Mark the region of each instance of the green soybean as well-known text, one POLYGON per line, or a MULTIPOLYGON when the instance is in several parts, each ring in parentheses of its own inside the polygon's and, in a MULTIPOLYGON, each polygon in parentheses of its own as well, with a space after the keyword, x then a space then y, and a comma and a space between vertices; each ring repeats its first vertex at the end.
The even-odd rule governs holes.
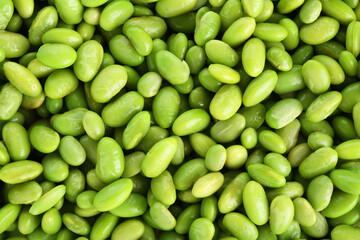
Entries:
POLYGON ((254 181, 249 181, 245 186, 243 192, 243 202, 245 210, 250 220, 256 224, 257 225, 262 225, 266 223, 268 221, 269 217, 269 205, 266 196, 264 188, 258 183, 254 181))
POLYGON ((59 43, 49 43, 41 46, 38 51, 36 56, 41 63, 48 67, 50 67, 56 69, 61 69, 66 68, 70 66, 75 62, 77 58, 77 54, 75 50, 71 47, 67 45, 59 43))
POLYGON ((1 215, 0 226, 1 226, 0 231, 1 233, 5 232, 10 225, 16 220, 20 213, 21 207, 20 205, 15 205, 13 204, 9 203, 0 208, 0 217, 1 215))
POLYGON ((238 239, 243 240, 247 239, 249 240, 253 240, 257 239, 258 235, 258 231, 255 225, 244 215, 240 213, 234 212, 230 213, 228 213, 224 216, 223 220, 223 224, 225 228, 226 229, 233 235, 238 239))
POLYGON ((124 166, 125 164, 124 159, 124 155, 122 150, 118 143, 114 139, 107 137, 103 137, 99 142, 97 146, 97 152, 96 173, 97 177, 104 183, 110 183, 117 179, 121 177, 121 176, 124 171, 124 166))
POLYGON ((6 58, 14 58, 21 57, 27 53, 30 47, 30 43, 28 39, 20 33, 16 33, 7 31, 1 31, 0 34, 0 47, 2 48, 6 58))
POLYGON ((126 20, 130 18, 134 11, 134 7, 133 4, 128 1, 114 1, 107 5, 106 6, 101 13, 100 17, 100 21, 99 23, 102 28, 107 31, 110 31, 124 24, 126 20))
POLYGON ((103 59, 104 52, 103 48, 100 43, 94 40, 89 40, 80 45, 78 49, 76 54, 77 56, 73 66, 74 72, 78 79, 84 82, 87 82, 91 80, 95 77, 99 70, 103 59))
POLYGON ((215 118, 219 120, 226 120, 232 117, 239 109, 242 103, 242 97, 240 88, 236 85, 232 85, 226 84, 228 85, 225 85, 220 88, 212 99, 209 106, 210 114, 215 118))
POLYGON ((42 87, 39 81, 30 70, 29 70, 21 65, 14 62, 7 62, 3 65, 4 71, 4 72, 9 81, 21 92, 25 95, 26 95, 30 97, 36 97, 40 95, 42 91, 42 87))
POLYGON ((277 234, 281 234, 285 232, 290 226, 294 218, 294 207, 293 203, 290 198, 284 195, 278 195, 280 196, 275 197, 271 203, 270 206, 270 214, 269 221, 270 227, 273 233, 277 234))
POLYGON ((159 176, 169 165, 172 159, 175 154, 177 147, 177 143, 176 139, 172 138, 166 138, 156 143, 149 151, 146 155, 142 163, 142 172, 143 172, 145 176, 153 178, 159 176))
POLYGON ((29 213, 33 215, 38 215, 45 212, 53 207, 56 203, 60 201, 60 200, 65 194, 66 189, 65 185, 58 185, 46 193, 41 196, 40 198, 33 203, 29 210, 29 213))
POLYGON ((131 179, 126 178, 122 178, 111 183, 98 192, 95 197, 93 202, 94 206, 97 210, 105 212, 113 209, 121 205, 129 196, 131 192, 133 187, 133 183, 131 179))
POLYGON ((242 61, 244 69, 247 74, 252 77, 257 77, 262 73, 264 69, 266 56, 265 45, 260 39, 256 38, 251 38, 244 44, 242 52, 242 61))
POLYGON ((325 66, 319 62, 314 60, 309 60, 303 65, 302 72, 305 83, 310 90, 315 94, 319 94, 323 93, 328 90, 329 87, 331 82, 329 73, 325 66))

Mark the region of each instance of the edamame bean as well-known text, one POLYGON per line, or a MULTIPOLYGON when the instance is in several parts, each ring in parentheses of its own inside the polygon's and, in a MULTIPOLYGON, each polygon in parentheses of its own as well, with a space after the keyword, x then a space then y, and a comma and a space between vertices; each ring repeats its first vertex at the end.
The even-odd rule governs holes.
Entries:
POLYGON ((62 157, 64 161, 73 166, 78 166, 82 164, 85 161, 86 155, 85 149, 82 146, 79 141, 72 136, 66 136, 61 139, 59 146, 59 152, 62 157))
POLYGON ((249 181, 245 186, 243 190, 243 202, 245 210, 250 220, 257 225, 262 225, 266 223, 268 221, 269 217, 269 205, 266 196, 264 188, 258 183, 254 181, 249 181))
POLYGON ((302 69, 302 73, 305 83, 310 90, 315 94, 319 94, 323 93, 328 90, 329 87, 331 82, 329 73, 324 65, 319 62, 315 60, 309 60, 303 65, 302 69))
POLYGON ((29 213, 29 207, 24 207, 21 211, 18 218, 18 226, 19 232, 25 235, 25 234, 29 234, 33 232, 39 225, 41 221, 41 220, 40 216, 35 216, 29 213))
POLYGON ((6 28, 13 14, 14 10, 14 3, 11 1, 4 1, 1 5, 0 7, 0 11, 2 16, 0 20, 0 29, 3 30, 6 28))
POLYGON ((215 233, 215 228, 212 222, 209 220, 205 218, 197 218, 191 225, 189 231, 189 239, 193 240, 200 239, 212 239, 215 233))
POLYGON ((267 187, 278 188, 284 186, 286 182, 285 178, 270 167, 266 165, 259 163, 250 164, 247 168, 249 174, 251 178, 262 184, 262 185, 267 187))
POLYGON ((140 27, 135 26, 131 26, 127 28, 126 28, 124 32, 124 33, 129 39, 136 50, 140 55, 145 56, 149 55, 151 53, 153 46, 153 42, 150 36, 145 30, 140 27))
POLYGON ((125 23, 123 27, 125 29, 130 26, 136 26, 140 27, 146 31, 153 39, 157 38, 161 38, 165 33, 167 29, 167 26, 165 20, 157 16, 145 16, 143 17, 135 17, 131 18, 127 21, 125 23))
POLYGON ((65 185, 58 185, 46 193, 44 194, 37 200, 33 203, 29 210, 29 213, 33 215, 38 215, 45 212, 55 206, 57 202, 59 202, 61 198, 65 195, 66 189, 65 185))
POLYGON ((303 25, 300 29, 300 33, 299 35, 301 40, 307 44, 316 45, 326 42, 332 39, 336 35, 339 30, 340 25, 338 21, 336 19, 329 17, 328 17, 323 16, 318 18, 313 22, 309 24, 303 25))
POLYGON ((224 176, 219 172, 213 172, 205 175, 200 178, 195 182, 193 187, 192 189, 192 193, 195 197, 200 198, 204 198, 209 196, 216 192, 222 185, 224 180, 224 176))
POLYGON ((264 130, 260 132, 258 136, 259 141, 262 145, 262 146, 271 151, 273 151, 281 154, 286 152, 286 145, 283 139, 277 134, 276 133, 269 130, 264 130))
POLYGON ((169 231, 170 230, 176 227, 176 220, 172 214, 164 205, 159 202, 155 202, 150 208, 150 212, 149 210, 150 216, 155 225, 159 227, 158 228, 169 231))
POLYGON ((62 215, 62 220, 64 225, 71 231, 76 234, 81 235, 88 235, 90 232, 90 226, 88 222, 83 218, 74 214, 70 213, 66 213, 62 215))
POLYGON ((174 178, 173 176, 175 186, 177 190, 184 190, 188 189, 201 177, 205 175, 208 171, 205 165, 205 161, 203 159, 197 158, 199 159, 194 159, 190 160, 179 167, 177 171, 174 174, 174 178))
POLYGON ((329 227, 325 217, 321 214, 319 212, 315 212, 316 214, 316 223, 310 227, 308 227, 302 226, 302 230, 308 235, 314 237, 321 238, 326 236, 329 230, 329 227))
POLYGON ((111 210, 121 205, 129 196, 133 187, 133 183, 131 179, 126 178, 122 178, 111 183, 98 192, 94 199, 93 203, 95 208, 100 211, 104 211, 103 212, 111 210))
POLYGON ((166 0, 161 2, 157 2, 156 6, 155 7, 156 11, 161 17, 168 18, 178 16, 180 15, 188 12, 194 8, 196 4, 196 0, 181 0, 174 2, 173 2, 169 0, 166 0))
POLYGON ((254 32, 254 36, 264 41, 277 42, 279 42, 283 40, 287 37, 288 33, 286 29, 282 25, 278 24, 270 23, 257 23, 254 32))
POLYGON ((15 204, 30 204, 37 200, 41 197, 42 191, 42 189, 38 183, 34 181, 29 181, 27 182, 26 182, 14 185, 14 187, 9 190, 8 197, 10 203, 15 204))
POLYGON ((30 153, 30 143, 26 129, 20 124, 15 122, 8 122, 3 126, 2 133, 3 139, 11 159, 16 161, 19 160, 26 160, 30 153))
POLYGON ((151 190, 154 195, 155 198, 165 205, 171 205, 175 202, 176 198, 176 192, 174 183, 171 174, 167 171, 165 171, 157 177, 153 178, 151 181, 151 190))
POLYGON ((61 216, 59 212, 56 208, 53 208, 49 210, 43 215, 41 223, 41 226, 44 232, 48 234, 54 234, 60 231, 62 223, 61 216))
POLYGON ((341 225, 337 226, 332 230, 331 235, 332 239, 336 240, 341 239, 345 236, 347 237, 345 238, 350 238, 356 240, 359 238, 359 232, 358 228, 346 225, 341 225))
POLYGON ((208 58, 215 63, 222 64, 223 64, 230 67, 234 67, 239 61, 239 57, 236 51, 233 49, 226 43, 222 41, 216 40, 211 40, 206 43, 205 47, 205 51, 208 58))
POLYGON ((118 225, 114 230, 111 235, 111 239, 115 240, 116 239, 139 239, 143 234, 145 230, 144 224, 140 221, 136 219, 131 219, 123 222, 118 225))
POLYGON ((127 199, 120 205, 113 209, 109 211, 116 216, 121 217, 128 217, 126 218, 139 216, 145 213, 148 207, 146 199, 143 195, 136 193, 131 193, 127 199))
POLYGON ((261 74, 266 72, 263 72, 265 64, 266 53, 265 49, 265 45, 260 39, 256 38, 251 38, 244 44, 242 52, 242 59, 243 67, 245 71, 249 76, 253 77, 257 77, 261 74))
POLYGON ((83 173, 79 169, 75 168, 74 168, 70 170, 69 173, 68 177, 65 179, 64 183, 66 187, 66 194, 65 196, 67 200, 71 202, 75 202, 77 197, 80 193, 84 191, 85 187, 85 177, 83 173))
POLYGON ((320 122, 320 121, 325 119, 331 114, 335 111, 335 110, 340 104, 342 97, 341 93, 336 91, 330 91, 332 92, 328 92, 321 95, 312 102, 306 111, 306 117, 309 121, 314 122, 320 122))
POLYGON ((162 82, 162 78, 158 73, 154 72, 149 72, 145 74, 144 74, 139 80, 137 84, 137 89, 142 95, 143 96, 147 98, 154 97, 157 95, 160 89, 162 82))
POLYGON ((128 38, 122 35, 117 35, 112 38, 111 39, 109 43, 109 48, 111 53, 116 60, 123 64, 130 66, 137 66, 141 64, 144 60, 144 57, 137 53, 136 49, 135 49, 128 38), (122 49, 121 51, 118 49, 122 49))
POLYGON ((59 43, 66 44, 72 47, 72 48, 77 49, 83 42, 83 40, 80 34, 74 30, 66 28, 54 28, 47 31, 43 34, 42 39, 41 39, 43 44, 52 43, 59 43))
POLYGON ((359 55, 360 51, 360 47, 358 43, 359 39, 358 39, 360 28, 360 23, 357 21, 353 21, 348 25, 346 33, 346 38, 347 40, 345 44, 346 44, 346 49, 352 53, 356 57, 359 55))
POLYGON ((255 129, 250 127, 249 127, 245 129, 244 130, 241 134, 240 138, 242 146, 243 146, 247 149, 251 149, 255 147, 257 143, 257 134, 255 129))
POLYGON ((172 53, 168 51, 164 50, 160 50, 162 51, 157 52, 155 58, 157 68, 160 74, 168 81, 172 84, 181 84, 186 82, 189 77, 190 71, 190 70, 186 62, 182 61, 178 58, 172 53))
POLYGON ((284 195, 279 195, 273 199, 270 205, 270 214, 269 221, 270 227, 272 232, 276 234, 281 234, 285 232, 290 226, 294 218, 294 207, 293 203, 290 198, 284 195))
POLYGON ((293 182, 289 181, 282 187, 273 189, 267 192, 267 196, 269 200, 270 201, 271 201, 276 197, 280 195, 285 195, 291 198, 292 199, 299 197, 301 197, 304 193, 304 188, 302 184, 298 182, 293 182))
POLYGON ((338 145, 335 149, 339 156, 339 158, 347 160, 355 159, 359 158, 357 156, 359 155, 357 150, 357 146, 359 143, 359 141, 355 139, 351 140, 349 140, 342 143, 338 145))
POLYGON ((345 2, 337 0, 321 0, 322 6, 322 11, 328 15, 336 19, 342 24, 348 24, 356 18, 354 11, 348 6, 345 2), (340 9, 342 10, 340 11, 336 11, 335 8, 340 9))
POLYGON ((285 177, 286 177, 290 174, 291 170, 291 166, 287 159, 280 154, 276 153, 268 153, 264 158, 264 164, 270 167, 276 171, 279 174, 285 177))
POLYGON ((156 143, 149 151, 146 155, 142 163, 142 172, 143 172, 145 176, 153 178, 159 176, 169 165, 177 149, 177 143, 176 139, 168 137, 156 143))
POLYGON ((295 118, 299 116, 302 111, 303 108, 301 102, 296 99, 289 98, 281 100, 275 104, 267 111, 266 116, 266 121, 269 126, 273 128, 277 129, 281 128, 285 126, 295 119, 295 118))
POLYGON ((295 211, 295 215, 294 216, 296 221, 298 221, 300 225, 309 227, 315 224, 316 222, 316 215, 314 210, 309 202, 304 198, 297 198, 293 200, 293 202, 295 211))
POLYGON ((54 0, 55 5, 61 19, 67 24, 78 24, 82 21, 83 13, 84 9, 80 1, 81 0, 72 0, 64 1, 54 0))
POLYGON ((313 207, 316 211, 320 211, 326 208, 330 202, 331 197, 333 192, 333 184, 330 178, 325 175, 320 175, 320 176, 313 178, 309 184, 307 191, 307 197, 309 201, 313 207))
POLYGON ((30 142, 35 149, 43 153, 50 153, 55 151, 58 147, 60 142, 60 138, 59 134, 52 129, 46 126, 40 125, 40 124, 32 127, 29 133, 30 142))
POLYGON ((291 12, 298 8, 299 7, 304 3, 304 0, 297 0, 293 1, 285 0, 280 0, 277 6, 278 11, 282 14, 286 14, 291 12))
POLYGON ((299 166, 299 173, 305 178, 312 178, 328 172, 334 168, 337 163, 338 155, 336 151, 328 147, 324 147, 317 150, 306 158, 304 160, 299 166))
POLYGON ((4 182, 8 183, 9 184, 14 184, 21 183, 34 179, 39 176, 42 172, 43 168, 41 164, 35 161, 27 160, 20 160, 22 161, 18 161, 10 163, 6 165, 0 169, 0 179, 4 182))
POLYGON ((309 24, 315 21, 319 16, 321 12, 322 8, 322 4, 320 0, 313 0, 309 1, 306 1, 303 5, 300 10, 299 17, 302 22, 306 24, 309 24))
POLYGON ((278 79, 278 77, 275 71, 271 70, 266 70, 263 72, 248 85, 243 95, 243 102, 246 107, 250 107, 255 105, 259 103, 268 97, 271 93, 275 87, 278 79))
POLYGON ((10 162, 10 157, 8 151, 3 142, 0 142, 0 165, 4 165, 10 162))
POLYGON ((0 94, 0 119, 3 120, 7 120, 11 118, 18 110, 21 104, 23 97, 22 93, 15 87, 10 83, 6 83, 1 89, 0 94))
POLYGON ((215 118, 219 120, 226 120, 232 117, 239 109, 242 103, 242 97, 240 88, 236 85, 232 85, 226 84, 220 88, 212 99, 209 106, 210 114, 215 118))
POLYGON ((126 125, 131 119, 134 115, 142 110, 144 106, 144 98, 138 93, 134 91, 131 91, 124 94, 114 101, 106 105, 102 111, 101 115, 105 124, 112 127, 120 127, 126 125))
POLYGON ((354 76, 357 74, 358 64, 358 63, 354 55, 350 52, 346 50, 344 51, 342 51, 339 56, 339 62, 345 73, 350 76, 354 76))
POLYGON ((11 32, 5 31, 1 31, 0 34, 0 46, 3 50, 6 58, 15 58, 24 56, 28 51, 30 47, 30 43, 28 39, 22 35, 18 33, 11 32))
POLYGON ((41 44, 41 40, 44 33, 49 30, 56 27, 56 26, 58 22, 58 15, 57 11, 54 6, 46 6, 39 11, 36 16, 33 20, 29 29, 29 40, 32 45, 38 46, 41 44))
POLYGON ((1 225, 0 230, 1 233, 5 232, 10 225, 14 222, 15 222, 20 213, 21 209, 21 205, 16 205, 9 203, 0 208, 0 227, 1 225))
POLYGON ((255 24, 255 19, 250 17, 241 17, 231 24, 227 30, 225 32, 221 40, 228 44, 232 47, 236 47, 247 40, 253 33, 254 32, 256 23, 255 24))
POLYGON ((256 18, 254 17, 260 16, 258 15, 262 12, 264 5, 264 0, 260 0, 252 1, 246 0, 242 3, 244 10, 244 12, 251 17, 256 18))
POLYGON ((108 183, 112 182, 117 179, 120 178, 124 170, 124 156, 123 152, 121 148, 115 140, 108 137, 103 137, 99 142, 97 146, 97 154, 96 173, 97 177, 104 183, 108 183))
POLYGON ((43 64, 48 67, 50 67, 56 69, 63 69, 68 67, 75 63, 75 62, 77 58, 77 54, 75 50, 71 47, 67 45, 60 43, 49 43, 41 46, 38 51, 36 55, 37 59, 43 64))
POLYGON ((310 134, 308 138, 308 143, 309 147, 313 150, 316 150, 322 147, 332 147, 333 143, 333 139, 328 135, 324 133, 320 132, 314 132, 310 134))
POLYGON ((240 213, 234 212, 230 213, 228 213, 224 216, 223 220, 223 224, 225 228, 226 229, 233 235, 238 239, 243 240, 247 239, 248 240, 253 240, 257 239, 258 235, 258 231, 256 227, 247 217, 240 213))
POLYGON ((13 85, 21 92, 25 95, 29 96, 30 97, 36 97, 40 95, 42 91, 42 87, 39 81, 30 70, 29 70, 23 66, 14 62, 6 62, 3 66, 5 75, 12 85, 13 85))
POLYGON ((222 192, 219 199, 218 204, 218 208, 221 213, 227 213, 231 212, 240 206, 243 201, 243 192, 244 188, 249 181, 250 181, 250 176, 246 173, 241 173, 234 177, 234 178, 222 192))
POLYGON ((333 84, 337 85, 342 83, 345 79, 345 75, 344 70, 343 70, 338 62, 332 58, 328 56, 324 55, 317 55, 312 58, 312 59, 318 61, 324 65, 327 69, 329 73, 331 81, 331 84, 333 84))
POLYGON ((331 198, 329 205, 321 212, 324 217, 333 218, 339 217, 347 213, 353 209, 356 205, 358 201, 358 195, 350 194, 339 190, 335 190, 332 195, 331 198))
POLYGON ((208 219, 213 222, 216 219, 217 215, 217 209, 218 211, 217 202, 217 198, 213 196, 205 198, 204 198, 201 203, 200 213, 201 217, 207 218, 208 219))
POLYGON ((359 183, 360 179, 357 174, 349 170, 341 169, 337 169, 332 171, 331 170, 330 177, 335 186, 339 189, 343 191, 348 193, 357 195, 359 191, 357 181, 359 183))
POLYGON ((172 130, 176 135, 181 136, 189 135, 203 130, 208 126, 210 121, 210 117, 208 113, 205 111, 201 109, 192 109, 183 113, 175 119, 175 120, 172 126, 172 130))
POLYGON ((118 27, 124 24, 126 20, 128 20, 132 15, 134 11, 134 7, 133 4, 128 1, 114 1, 107 5, 106 6, 102 11, 100 17, 100 25, 104 30, 109 31, 113 30, 118 27))
MULTIPOLYGON (((78 79, 84 82, 88 82, 92 80, 97 74, 100 68, 103 58, 104 52, 103 48, 100 43, 94 40, 89 40, 80 45, 78 49, 76 54, 77 56, 73 66, 74 72, 78 79)), ((97 78, 101 78, 99 75, 97 78)), ((113 74, 116 76, 116 73, 113 74)), ((109 85, 112 86, 112 84, 109 85)))
POLYGON ((90 234, 90 239, 105 239, 108 237, 110 237, 111 233, 116 226, 116 225, 118 221, 118 217, 115 216, 108 212, 105 212, 100 215, 97 219, 92 227, 90 234))

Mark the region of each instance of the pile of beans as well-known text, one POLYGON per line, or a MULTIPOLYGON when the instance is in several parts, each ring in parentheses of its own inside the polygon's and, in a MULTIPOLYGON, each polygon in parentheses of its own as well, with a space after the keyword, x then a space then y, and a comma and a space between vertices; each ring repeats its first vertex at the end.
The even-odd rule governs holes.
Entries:
POLYGON ((212 240, 272 240, 311 239, 360 240, 360 69, 358 59, 360 48, 360 0, 47 0, 0 0, 0 240, 19 240, 136 240, 212 240))

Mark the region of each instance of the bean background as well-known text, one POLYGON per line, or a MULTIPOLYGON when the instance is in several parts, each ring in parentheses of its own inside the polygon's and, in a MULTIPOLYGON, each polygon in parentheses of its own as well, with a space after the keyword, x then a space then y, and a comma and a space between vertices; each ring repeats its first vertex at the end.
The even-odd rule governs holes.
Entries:
POLYGON ((360 240, 360 71, 358 58, 360 51, 360 5, 358 0, 35 0, 0 0, 0 240, 99 240, 103 239, 120 240, 182 240, 236 240, 292 240, 313 239, 360 240))

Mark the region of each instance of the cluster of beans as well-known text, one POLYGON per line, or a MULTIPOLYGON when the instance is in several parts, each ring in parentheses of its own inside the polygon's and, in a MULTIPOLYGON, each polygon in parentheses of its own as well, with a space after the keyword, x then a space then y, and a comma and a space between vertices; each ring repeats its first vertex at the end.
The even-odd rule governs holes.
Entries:
POLYGON ((121 240, 182 240, 234 240, 313 239, 360 240, 360 71, 358 59, 360 51, 360 9, 359 0, 56 0, 0 0, 0 132, 0 240, 100 240, 104 239, 121 240))

